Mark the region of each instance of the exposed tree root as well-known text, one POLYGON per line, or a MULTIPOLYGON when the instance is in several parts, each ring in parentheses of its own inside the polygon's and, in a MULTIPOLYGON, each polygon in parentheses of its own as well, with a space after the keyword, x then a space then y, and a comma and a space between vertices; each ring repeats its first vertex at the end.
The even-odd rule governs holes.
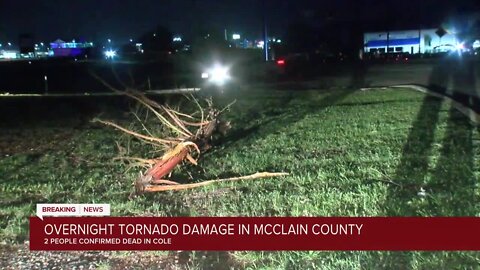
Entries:
MULTIPOLYGON (((128 170, 134 167, 146 168, 145 173, 140 175, 134 183, 135 189, 132 195, 141 194, 145 192, 155 192, 171 190, 185 190, 209 185, 220 182, 244 180, 282 176, 289 175, 286 173, 277 173, 265 172, 244 176, 213 180, 189 184, 180 184, 174 181, 163 179, 169 176, 177 166, 186 161, 197 166, 197 160, 192 156, 194 152, 197 159, 202 151, 208 150, 211 146, 210 142, 215 132, 223 134, 230 128, 230 123, 219 120, 219 116, 224 110, 229 108, 231 104, 221 110, 215 109, 211 101, 207 101, 207 107, 203 108, 193 96, 189 100, 194 102, 198 109, 196 113, 190 114, 184 113, 165 105, 161 105, 137 91, 132 90, 122 91, 115 89, 101 79, 97 78, 104 84, 110 87, 112 91, 121 93, 135 100, 155 116, 162 128, 162 138, 156 137, 146 126, 146 121, 142 121, 138 115, 134 113, 135 118, 140 122, 142 131, 148 135, 123 127, 113 122, 97 119, 92 121, 112 127, 120 131, 138 139, 143 142, 154 146, 155 150, 165 152, 160 158, 149 159, 137 157, 120 156, 114 159, 129 162, 128 170)), ((128 150, 122 153, 128 155, 128 150)))
POLYGON ((109 121, 106 121, 98 119, 93 119, 92 122, 97 122, 101 123, 105 125, 111 126, 123 132, 143 140, 150 142, 155 142, 159 144, 160 145, 165 145, 163 144, 171 145, 176 143, 176 141, 174 140, 167 140, 154 137, 148 136, 132 131, 120 126, 119 125, 109 121))
POLYGON ((265 178, 277 177, 282 176, 286 176, 289 174, 287 173, 258 172, 251 175, 236 177, 221 179, 203 181, 203 182, 188 184, 180 184, 176 182, 165 180, 157 181, 159 180, 151 180, 148 182, 143 182, 136 186, 137 188, 136 193, 139 194, 146 192, 174 191, 190 189, 201 187, 217 183, 224 182, 232 181, 249 180, 265 178), (160 185, 164 183, 166 185, 160 185))

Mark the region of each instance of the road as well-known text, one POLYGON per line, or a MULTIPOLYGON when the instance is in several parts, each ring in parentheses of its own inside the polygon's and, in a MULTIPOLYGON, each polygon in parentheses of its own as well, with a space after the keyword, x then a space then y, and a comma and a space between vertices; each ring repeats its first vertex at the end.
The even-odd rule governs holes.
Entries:
POLYGON ((406 60, 383 63, 361 62, 354 64, 333 64, 320 68, 316 75, 309 80, 299 79, 272 85, 270 86, 279 89, 289 89, 293 88, 300 89, 351 88, 372 88, 402 85, 410 85, 419 86, 434 92, 451 98, 480 113, 480 59, 461 57, 456 55, 439 59, 420 59, 406 60))
POLYGON ((372 87, 398 85, 412 85, 421 86, 437 94, 444 95, 470 108, 478 114, 480 111, 480 71, 478 59, 459 57, 458 55, 445 58, 428 61, 424 61, 420 60, 416 62, 398 64, 382 65, 374 65, 365 68, 364 87, 372 87))
POLYGON ((400 64, 374 65, 366 68, 365 81, 366 86, 384 86, 404 84, 414 84, 432 88, 437 91, 444 91, 448 94, 460 93, 473 96, 480 97, 480 69, 478 68, 479 60, 456 57, 440 59, 429 61, 422 61, 400 64))
MULTIPOLYGON (((441 88, 447 93, 452 93, 457 92, 476 96, 480 96, 480 59, 470 59, 455 57, 450 58, 438 59, 419 59, 399 62, 375 63, 363 62, 363 63, 339 65, 340 64, 332 64, 331 68, 324 75, 322 72, 325 68, 320 71, 313 80, 303 82, 303 86, 329 87, 379 87, 397 85, 406 85, 410 84, 436 88, 441 88)), ((284 83, 285 85, 298 83, 301 87, 302 82, 294 81, 284 83)))

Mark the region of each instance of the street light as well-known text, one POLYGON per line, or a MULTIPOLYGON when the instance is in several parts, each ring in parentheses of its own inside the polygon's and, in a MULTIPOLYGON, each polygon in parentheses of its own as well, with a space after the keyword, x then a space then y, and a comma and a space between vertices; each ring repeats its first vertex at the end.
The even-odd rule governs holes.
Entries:
POLYGON ((480 48, 480 40, 475 40, 472 45, 473 50, 474 49, 476 49, 480 48))

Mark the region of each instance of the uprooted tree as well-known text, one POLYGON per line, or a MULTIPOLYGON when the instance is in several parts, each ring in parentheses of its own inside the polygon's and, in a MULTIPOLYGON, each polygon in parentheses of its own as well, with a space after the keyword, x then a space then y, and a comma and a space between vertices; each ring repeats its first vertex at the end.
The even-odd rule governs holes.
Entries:
POLYGON ((225 134, 230 127, 230 123, 220 119, 221 113, 230 108, 231 104, 222 109, 215 108, 210 98, 206 100, 206 106, 202 106, 197 98, 193 96, 187 97, 188 101, 196 108, 193 112, 183 112, 178 108, 173 108, 167 104, 163 105, 157 102, 138 91, 130 90, 121 91, 111 88, 113 90, 134 100, 157 120, 157 124, 161 129, 161 137, 153 134, 147 129, 145 121, 134 114, 141 126, 141 131, 125 127, 111 121, 96 119, 92 121, 112 127, 139 140, 143 143, 151 145, 155 148, 156 152, 164 153, 153 159, 139 157, 123 156, 118 159, 129 161, 130 167, 140 167, 144 169, 134 183, 135 190, 131 195, 137 195, 146 192, 152 192, 189 189, 208 185, 218 182, 254 179, 288 175, 285 173, 277 173, 263 172, 250 175, 223 179, 218 179, 186 184, 182 184, 168 179, 175 168, 184 162, 189 162, 196 165, 200 154, 210 149, 212 137, 216 133, 225 134))

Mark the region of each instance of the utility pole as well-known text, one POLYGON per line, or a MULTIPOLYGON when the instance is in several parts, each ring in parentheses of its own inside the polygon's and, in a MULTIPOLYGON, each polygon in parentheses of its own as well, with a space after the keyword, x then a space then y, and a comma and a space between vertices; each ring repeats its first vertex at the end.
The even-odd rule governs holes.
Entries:
POLYGON ((262 1, 263 17, 263 30, 264 48, 264 55, 265 61, 268 61, 269 59, 268 46, 268 37, 267 28, 266 9, 266 5, 265 0, 262 1))
MULTIPOLYGON (((422 48, 422 38, 421 34, 422 24, 421 17, 422 19, 422 4, 420 3, 417 10, 419 13, 418 12, 419 24, 419 29, 418 33, 419 37, 419 49, 418 51, 421 57, 423 57, 422 48)), ((425 43, 424 46, 425 48, 425 43)))
POLYGON ((422 40, 421 35, 421 26, 420 26, 418 31, 419 45, 418 53, 421 54, 421 44, 422 40))
POLYGON ((389 53, 390 41, 390 32, 391 31, 387 30, 387 40, 386 51, 387 55, 389 53))
POLYGON ((387 36, 386 53, 387 54, 389 53, 390 43, 390 39, 391 21, 391 8, 390 4, 386 4, 386 8, 387 10, 385 14, 386 14, 387 36))

